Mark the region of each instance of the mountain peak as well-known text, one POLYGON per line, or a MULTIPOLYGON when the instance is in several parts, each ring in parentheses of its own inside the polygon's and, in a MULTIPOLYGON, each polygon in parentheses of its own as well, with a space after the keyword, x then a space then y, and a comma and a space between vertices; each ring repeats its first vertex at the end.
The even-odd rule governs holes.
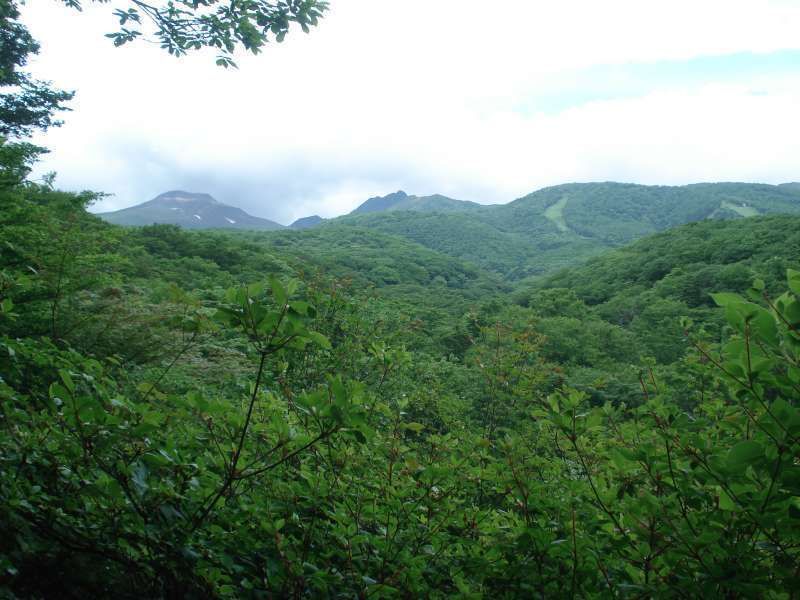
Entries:
POLYGON ((350 213, 351 215, 402 210, 403 211, 428 212, 460 212, 479 207, 477 203, 453 199, 439 194, 428 196, 409 195, 400 189, 399 191, 383 196, 374 197, 367 200, 350 213))
POLYGON ((406 201, 409 197, 403 190, 398 191, 384 196, 371 197, 355 209, 351 214, 357 214, 386 211, 391 210, 400 204, 406 201))
POLYGON ((153 203, 175 205, 181 205, 195 203, 214 205, 220 205, 222 204, 209 194, 205 193, 200 193, 188 192, 180 190, 175 190, 161 193, 149 202, 153 203))
POLYGON ((292 229, 306 229, 314 227, 326 220, 318 215, 313 215, 311 216, 305 217, 298 219, 288 226, 292 229))
POLYGON ((101 218, 116 224, 130 226, 141 226, 153 224, 172 224, 191 229, 210 229, 214 228, 264 230, 280 229, 284 226, 272 221, 254 216, 237 207, 220 202, 209 194, 173 190, 160 194, 151 200, 135 206, 117 211, 99 214, 101 218))

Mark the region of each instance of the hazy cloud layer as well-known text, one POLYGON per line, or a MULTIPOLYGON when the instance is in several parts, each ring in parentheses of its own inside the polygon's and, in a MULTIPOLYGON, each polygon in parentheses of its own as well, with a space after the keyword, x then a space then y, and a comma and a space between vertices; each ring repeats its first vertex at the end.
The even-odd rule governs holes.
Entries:
POLYGON ((97 209, 111 210, 141 202, 169 189, 204 191, 255 214, 285 223, 314 212, 329 217, 349 210, 368 197, 401 189, 417 194, 440 193, 485 203, 508 201, 542 186, 569 181, 618 180, 671 184, 705 180, 752 180, 776 182, 800 179, 800 71, 800 2, 755 0, 561 2, 422 0, 332 0, 332 12, 311 35, 296 34, 257 57, 241 56, 239 71, 219 70, 208 55, 174 60, 147 43, 115 50, 102 34, 114 28, 110 6, 92 6, 82 15, 40 0, 25 7, 25 19, 44 47, 34 72, 78 93, 65 125, 39 140, 53 150, 41 170, 58 170, 60 186, 113 192, 97 209))

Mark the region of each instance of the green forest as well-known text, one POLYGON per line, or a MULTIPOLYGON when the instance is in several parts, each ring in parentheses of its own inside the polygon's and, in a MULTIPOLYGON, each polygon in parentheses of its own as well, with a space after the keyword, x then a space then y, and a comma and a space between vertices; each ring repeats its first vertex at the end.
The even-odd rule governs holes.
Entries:
MULTIPOLYGON (((10 0, 0 0, 0 122, 0 598, 800 598, 800 192, 795 185, 706 184, 677 189, 602 183, 551 187, 501 207, 403 209, 334 219, 312 229, 271 231, 188 230, 164 223, 131 228, 107 223, 89 211, 98 193, 69 193, 27 176, 44 149, 30 144, 29 133, 57 125, 58 110, 72 97, 26 75, 26 59, 38 50, 10 0)), ((222 50, 221 66, 231 66, 234 45, 257 51, 266 37, 285 35, 290 22, 313 26, 325 2, 277 2, 286 10, 259 15, 258 28, 238 17, 206 29, 169 29, 169 19, 188 22, 193 9, 164 14, 163 45, 175 55, 206 45, 222 50)), ((124 27, 113 40, 120 45, 138 36, 124 27)))

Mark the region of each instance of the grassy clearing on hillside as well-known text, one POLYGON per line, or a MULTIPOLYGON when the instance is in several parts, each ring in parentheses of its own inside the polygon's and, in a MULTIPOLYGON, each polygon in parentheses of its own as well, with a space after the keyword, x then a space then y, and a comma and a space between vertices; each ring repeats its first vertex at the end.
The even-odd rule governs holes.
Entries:
POLYGON ((722 201, 721 208, 733 211, 743 217, 750 217, 757 216, 760 214, 758 210, 752 207, 744 205, 737 205, 727 201, 722 201))
POLYGON ((569 228, 563 215, 563 211, 567 204, 569 198, 565 195, 554 204, 547 208, 544 212, 545 217, 556 225, 561 232, 568 232, 569 228))

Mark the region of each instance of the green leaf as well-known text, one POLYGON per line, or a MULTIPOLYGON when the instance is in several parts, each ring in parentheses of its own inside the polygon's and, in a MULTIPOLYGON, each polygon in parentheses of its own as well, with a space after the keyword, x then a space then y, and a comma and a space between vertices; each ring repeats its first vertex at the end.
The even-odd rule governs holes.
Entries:
POLYGON ((624 471, 628 471, 636 463, 627 458, 620 450, 615 449, 609 452, 609 456, 614 465, 619 469, 624 471))
POLYGON ((729 466, 735 469, 742 469, 760 460, 764 455, 764 448, 758 443, 751 440, 741 442, 730 449, 727 456, 727 462, 729 466))
POLYGON ((56 399, 63 400, 67 399, 71 395, 65 387, 58 383, 55 382, 50 385, 48 390, 50 399, 56 399))
POLYGON ((292 301, 290 304, 290 309, 300 315, 307 315, 310 307, 308 303, 303 301, 292 301))
POLYGON ((730 293, 723 292, 721 293, 716 293, 710 294, 712 298, 718 306, 722 307, 726 307, 733 304, 742 303, 746 301, 739 295, 730 293))
POLYGON ((795 325, 800 324, 800 302, 793 300, 786 303, 783 312, 783 316, 790 324, 795 325))
POLYGON ((297 279, 291 279, 286 282, 285 288, 287 294, 287 298, 293 296, 297 291, 299 287, 300 283, 297 279))
POLYGON ((345 386, 340 377, 332 377, 330 380, 330 385, 335 401, 336 402, 342 405, 346 404, 348 399, 348 395, 345 386))
POLYGON ((263 283, 252 283, 247 286, 247 294, 252 298, 256 298, 262 295, 265 291, 265 287, 263 283))
POLYGON ((718 487, 719 499, 719 506, 721 510, 732 511, 736 509, 736 505, 732 498, 728 494, 724 489, 718 487))
POLYGON ((760 307, 754 307, 748 318, 750 322, 753 332, 763 341, 775 347, 778 343, 778 334, 775 319, 771 313, 765 309, 760 307))
POLYGON ((260 319, 257 323, 256 330, 260 332, 271 332, 279 322, 280 314, 272 312, 267 314, 260 319))
POLYGON ((320 333, 315 331, 310 331, 306 334, 309 339, 322 348, 330 350, 333 347, 327 337, 320 333))
POLYGON ((270 277, 269 281, 272 291, 275 302, 280 305, 285 305, 287 301, 288 296, 286 290, 276 277, 270 277))
POLYGON ((791 291, 796 294, 800 296, 800 272, 792 269, 787 269, 787 273, 788 285, 791 291))
POLYGON ((74 393, 76 387, 71 375, 67 370, 63 369, 59 369, 58 373, 62 381, 67 389, 70 393, 74 393))

